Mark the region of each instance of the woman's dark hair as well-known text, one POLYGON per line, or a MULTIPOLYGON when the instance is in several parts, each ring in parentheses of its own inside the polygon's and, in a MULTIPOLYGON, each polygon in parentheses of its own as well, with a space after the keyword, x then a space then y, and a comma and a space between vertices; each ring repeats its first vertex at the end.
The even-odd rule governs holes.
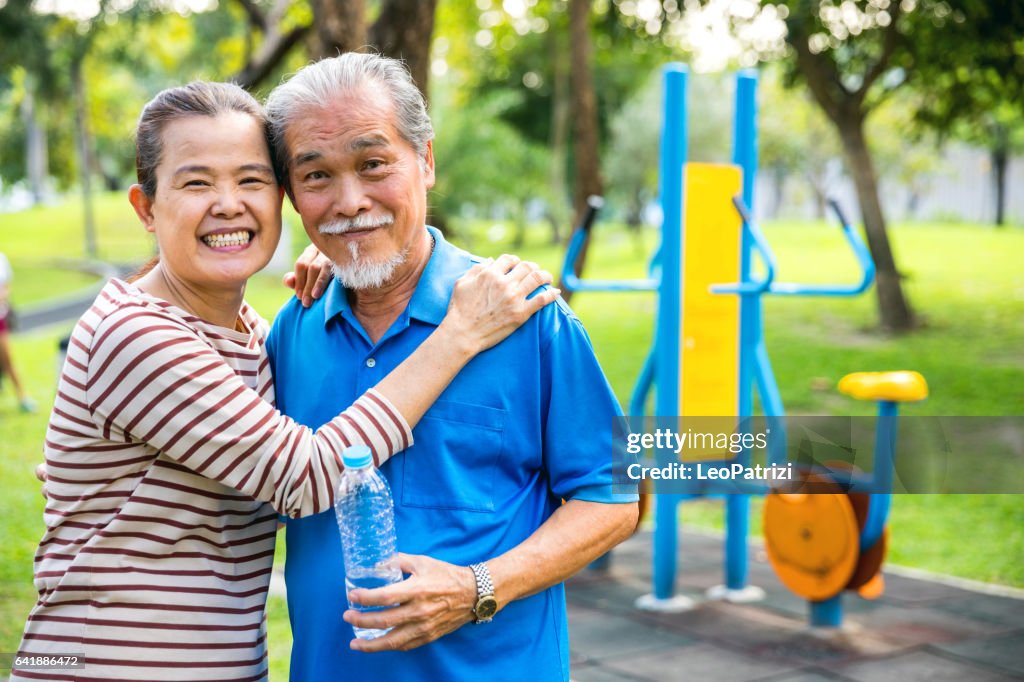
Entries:
POLYGON ((136 164, 138 181, 147 197, 154 197, 157 189, 156 170, 162 156, 162 134, 168 123, 190 116, 203 116, 214 117, 222 113, 235 111, 251 115, 261 124, 269 151, 273 154, 266 117, 262 107, 253 96, 236 84, 196 81, 183 86, 166 89, 157 94, 143 109, 136 128, 136 164))
MULTIPOLYGON (((183 86, 166 89, 157 94, 143 109, 137 124, 135 137, 137 177, 144 193, 151 198, 155 197, 157 186, 156 170, 161 160, 163 148, 162 135, 166 126, 173 121, 190 116, 202 116, 215 117, 221 113, 234 111, 249 114, 260 123, 273 163, 273 152, 268 123, 262 106, 247 92, 237 84, 197 81, 183 86)), ((154 268, 160 259, 156 255, 126 280, 132 282, 140 278, 154 268)))

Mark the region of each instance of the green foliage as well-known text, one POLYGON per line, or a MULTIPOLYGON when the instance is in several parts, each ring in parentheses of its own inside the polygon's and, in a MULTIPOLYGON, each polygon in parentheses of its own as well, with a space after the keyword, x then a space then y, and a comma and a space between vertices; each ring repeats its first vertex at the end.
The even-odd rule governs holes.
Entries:
MULTIPOLYGON (((515 90, 523 93, 520 102, 502 113, 502 118, 528 138, 539 144, 549 144, 552 132, 552 111, 557 69, 568 70, 568 46, 565 36, 568 29, 567 4, 562 0, 542 0, 525 4, 529 7, 523 15, 511 15, 496 2, 475 3, 487 9, 475 11, 469 2, 462 0, 458 16, 465 24, 444 23, 438 35, 444 39, 445 54, 453 68, 466 70, 459 78, 471 97, 497 90, 515 90)), ((671 51, 659 38, 623 25, 613 3, 596 3, 592 16, 594 82, 596 86, 602 139, 606 138, 610 118, 644 82, 643 76, 671 57, 671 51)))
MULTIPOLYGON (((196 79, 227 80, 240 70, 252 46, 244 15, 236 2, 221 2, 211 11, 189 16, 167 10, 166 3, 142 0, 119 12, 110 8, 110 3, 102 2, 100 15, 84 20, 32 11, 27 0, 14 0, 0 9, 0 134, 0 176, 7 185, 25 177, 25 126, 19 108, 27 90, 34 92, 38 123, 47 130, 50 173, 61 190, 76 184, 78 155, 73 136, 74 113, 69 75, 72 62, 82 58, 87 105, 87 118, 95 160, 93 172, 101 175, 107 188, 121 187, 133 180, 134 160, 132 129, 144 103, 161 89, 196 79)), ((286 14, 284 27, 308 17, 309 7, 299 2, 286 14)), ((296 68, 302 64, 302 51, 296 51, 279 65, 276 75, 296 68)))
POLYGON ((548 191, 546 180, 549 156, 545 148, 525 138, 502 118, 502 113, 521 101, 521 92, 505 90, 474 98, 463 107, 450 107, 437 103, 434 108, 437 137, 434 147, 438 180, 431 195, 432 204, 444 215, 453 215, 467 210, 484 215, 499 210, 523 223, 525 210, 529 200, 544 197, 548 191))
POLYGON ((919 58, 914 65, 919 77, 914 86, 928 97, 928 104, 918 111, 918 120, 947 133, 960 123, 973 127, 987 127, 996 119, 1005 125, 1012 122, 1019 124, 1022 118, 1019 104, 1024 96, 1024 5, 1014 0, 954 0, 948 4, 948 16, 953 22, 936 23, 929 34, 922 35, 917 46, 919 58))
MULTIPOLYGON (((613 210, 618 210, 630 224, 638 225, 644 205, 655 199, 657 192, 660 139, 662 131, 662 76, 659 68, 648 73, 639 89, 612 115, 609 127, 608 148, 603 158, 603 169, 613 210)), ((733 114, 733 80, 722 74, 697 74, 689 82, 688 109, 688 158, 693 161, 723 164, 731 159, 730 127, 727 122, 733 114)))

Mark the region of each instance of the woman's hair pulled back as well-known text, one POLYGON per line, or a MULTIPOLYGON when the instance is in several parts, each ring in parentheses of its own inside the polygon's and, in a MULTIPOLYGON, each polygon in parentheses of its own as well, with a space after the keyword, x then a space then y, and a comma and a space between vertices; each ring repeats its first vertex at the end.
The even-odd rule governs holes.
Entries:
POLYGON ((136 164, 138 181, 147 196, 154 197, 157 189, 156 170, 162 156, 162 135, 166 126, 173 121, 192 116, 204 116, 213 117, 226 112, 240 112, 253 116, 263 127, 268 149, 272 153, 266 117, 263 109, 253 96, 236 84, 196 81, 183 86, 166 89, 157 94, 143 109, 136 128, 136 164))

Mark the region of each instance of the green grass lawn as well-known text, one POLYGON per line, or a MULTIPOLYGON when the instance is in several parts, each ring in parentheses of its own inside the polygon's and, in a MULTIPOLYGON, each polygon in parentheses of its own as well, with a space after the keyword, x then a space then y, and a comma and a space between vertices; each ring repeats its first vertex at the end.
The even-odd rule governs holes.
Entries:
MULTIPOLYGON (((1024 248, 1024 231, 1015 228, 998 231, 971 225, 906 225, 892 229, 893 248, 905 274, 909 298, 928 323, 921 331, 906 337, 887 337, 872 331, 876 307, 872 292, 857 299, 771 299, 765 305, 766 335, 783 398, 792 413, 868 414, 873 406, 853 402, 834 391, 835 382, 848 371, 915 368, 929 378, 931 398, 904 411, 916 415, 1024 415, 1024 278, 1019 264, 1024 248)), ((9 388, 0 393, 0 475, 5 483, 0 512, 5 521, 0 542, 0 651, 13 651, 34 596, 31 574, 32 557, 42 532, 42 501, 32 471, 41 456, 41 444, 56 379, 56 343, 69 327, 16 335, 13 351, 31 392, 44 409, 37 415, 20 415, 9 388)), ((890 557, 893 562, 949 574, 1024 587, 1024 496, 946 496, 914 495, 895 498, 892 511, 890 557)), ((0 247, 16 267, 16 302, 27 304, 89 284, 47 264, 53 257, 81 257, 82 251, 76 204, 0 216, 0 247)), ((614 389, 624 403, 650 343, 654 297, 649 294, 580 294, 571 302, 586 326, 614 389)), ((855 279, 855 266, 836 229, 815 223, 768 224, 765 229, 779 260, 778 280, 825 281, 855 279)), ((586 274, 603 278, 642 277, 654 238, 649 231, 637 237, 620 229, 600 225, 586 274)), ((99 199, 101 256, 117 260, 142 260, 152 247, 122 195, 106 195, 99 199)), ((286 679, 289 638, 284 602, 274 597, 269 605, 273 679, 286 679)), ((255 277, 247 290, 247 299, 269 320, 289 295, 274 277, 255 277)), ((490 240, 495 232, 489 222, 462 227, 457 243, 485 256, 511 250, 503 240, 490 240)), ((557 270, 561 251, 548 244, 546 232, 538 227, 516 253, 557 270)), ((685 523, 708 527, 721 526, 717 503, 685 504, 680 510, 685 523)), ((294 247, 300 249, 304 239, 300 232, 294 247)))

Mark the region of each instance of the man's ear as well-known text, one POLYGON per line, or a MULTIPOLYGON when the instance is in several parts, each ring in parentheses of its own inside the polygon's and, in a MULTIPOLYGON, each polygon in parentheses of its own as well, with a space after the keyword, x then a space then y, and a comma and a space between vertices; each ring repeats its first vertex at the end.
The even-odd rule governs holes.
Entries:
POLYGON ((427 142, 426 150, 423 157, 422 165, 424 173, 424 182, 428 190, 434 186, 435 182, 435 177, 434 160, 432 148, 432 140, 427 142))
POLYGON ((147 231, 151 233, 155 231, 153 211, 152 211, 153 199, 147 195, 140 184, 133 184, 129 189, 129 201, 133 207, 137 215, 147 231))

